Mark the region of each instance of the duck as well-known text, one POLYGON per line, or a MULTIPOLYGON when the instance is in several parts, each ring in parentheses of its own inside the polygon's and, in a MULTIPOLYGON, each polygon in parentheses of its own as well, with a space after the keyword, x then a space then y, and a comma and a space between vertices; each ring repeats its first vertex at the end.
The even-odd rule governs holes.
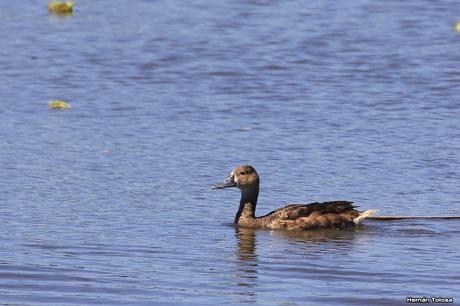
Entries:
POLYGON ((360 224, 366 218, 378 212, 378 210, 374 209, 359 211, 352 201, 343 201, 343 200, 324 202, 317 202, 306 204, 292 204, 275 210, 263 216, 256 217, 255 214, 259 191, 260 178, 255 168, 250 165, 242 165, 233 169, 223 182, 212 185, 212 189, 238 188, 241 192, 241 197, 238 211, 233 222, 237 225, 248 228, 278 230, 308 230, 322 228, 334 228, 338 229, 350 225, 352 226, 360 224))

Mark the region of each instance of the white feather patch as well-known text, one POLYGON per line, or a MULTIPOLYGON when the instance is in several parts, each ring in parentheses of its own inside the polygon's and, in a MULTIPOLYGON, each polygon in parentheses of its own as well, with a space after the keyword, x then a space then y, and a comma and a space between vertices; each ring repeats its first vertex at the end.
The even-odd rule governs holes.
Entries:
POLYGON ((233 179, 235 183, 238 183, 237 177, 235 175, 233 171, 232 171, 230 175, 233 176, 233 179))
POLYGON ((353 220, 354 223, 357 224, 361 223, 363 220, 369 216, 373 215, 379 211, 380 210, 374 209, 370 209, 372 210, 367 210, 361 213, 360 214, 359 216, 354 219, 353 220))

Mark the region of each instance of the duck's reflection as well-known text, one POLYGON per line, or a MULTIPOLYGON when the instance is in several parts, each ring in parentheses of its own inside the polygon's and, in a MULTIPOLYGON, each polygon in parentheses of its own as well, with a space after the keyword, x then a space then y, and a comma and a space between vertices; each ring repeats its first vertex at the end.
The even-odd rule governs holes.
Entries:
MULTIPOLYGON (((258 274, 262 273, 267 267, 260 263, 271 261, 267 256, 274 256, 279 259, 281 256, 288 260, 292 257, 292 263, 296 265, 296 261, 301 254, 303 258, 308 257, 309 259, 322 260, 325 253, 346 254, 352 251, 355 244, 356 240, 362 241, 370 238, 375 230, 372 226, 360 226, 356 227, 347 227, 339 229, 320 229, 308 231, 287 231, 277 230, 269 231, 240 227, 235 227, 235 233, 237 244, 236 253, 235 251, 237 268, 234 275, 237 279, 237 285, 247 288, 239 294, 246 296, 244 302, 257 302, 256 289, 258 285, 258 274), (263 242, 271 245, 271 255, 261 253, 257 254, 257 235, 263 242)), ((267 247, 264 245, 259 248, 259 252, 267 247)))
POLYGON ((305 243, 305 245, 315 245, 319 243, 327 243, 336 245, 339 244, 350 244, 355 237, 357 232, 361 231, 359 228, 350 226, 338 229, 319 229, 307 231, 290 231, 286 230, 278 231, 271 231, 271 235, 275 236, 287 238, 292 241, 301 242, 305 243))
POLYGON ((255 279, 257 279, 257 266, 258 268, 256 249, 256 234, 255 229, 246 228, 240 227, 236 227, 235 230, 237 241, 238 248, 236 253, 238 258, 237 257, 238 270, 236 276, 241 281, 237 284, 240 286, 253 287, 256 285, 255 279))
POLYGON ((258 261, 256 251, 256 229, 244 228, 236 226, 235 229, 235 234, 237 243, 237 247, 235 252, 236 260, 236 270, 233 275, 236 279, 236 284, 239 288, 237 294, 238 296, 237 303, 250 304, 258 304, 256 292, 257 292, 256 288, 258 284, 258 261))

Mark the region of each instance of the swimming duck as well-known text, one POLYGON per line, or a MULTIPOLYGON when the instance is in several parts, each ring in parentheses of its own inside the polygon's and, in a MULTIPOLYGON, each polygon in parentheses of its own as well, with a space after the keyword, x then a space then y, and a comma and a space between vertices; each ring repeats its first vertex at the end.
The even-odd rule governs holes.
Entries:
POLYGON ((223 183, 213 185, 212 189, 221 189, 233 187, 239 188, 241 192, 241 198, 239 208, 235 218, 234 223, 244 227, 270 229, 305 230, 319 228, 337 228, 349 225, 359 224, 367 217, 377 212, 377 210, 358 211, 351 201, 335 201, 319 203, 303 204, 293 204, 273 211, 264 216, 256 217, 255 213, 259 190, 259 184, 260 180, 255 168, 249 165, 242 165, 234 169, 225 180, 223 183))

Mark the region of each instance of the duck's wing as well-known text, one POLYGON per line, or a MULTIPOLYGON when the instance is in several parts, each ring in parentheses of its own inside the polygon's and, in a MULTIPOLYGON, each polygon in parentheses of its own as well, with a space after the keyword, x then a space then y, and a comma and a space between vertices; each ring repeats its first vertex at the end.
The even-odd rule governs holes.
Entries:
POLYGON ((331 201, 321 203, 317 202, 308 204, 293 204, 276 210, 269 213, 266 217, 270 216, 270 217, 282 220, 295 220, 302 217, 307 217, 314 213, 315 215, 336 214, 340 214, 352 212, 356 212, 357 216, 359 212, 355 210, 356 206, 353 205, 353 202, 347 201, 331 201))
POLYGON ((297 229, 304 230, 318 228, 327 228, 340 227, 346 224, 357 224, 373 213, 377 212, 377 210, 369 210, 362 212, 356 210, 353 202, 347 201, 333 201, 329 202, 304 204, 293 204, 276 210, 258 219, 262 223, 266 224, 266 228, 275 229, 286 229, 293 230, 297 229))

